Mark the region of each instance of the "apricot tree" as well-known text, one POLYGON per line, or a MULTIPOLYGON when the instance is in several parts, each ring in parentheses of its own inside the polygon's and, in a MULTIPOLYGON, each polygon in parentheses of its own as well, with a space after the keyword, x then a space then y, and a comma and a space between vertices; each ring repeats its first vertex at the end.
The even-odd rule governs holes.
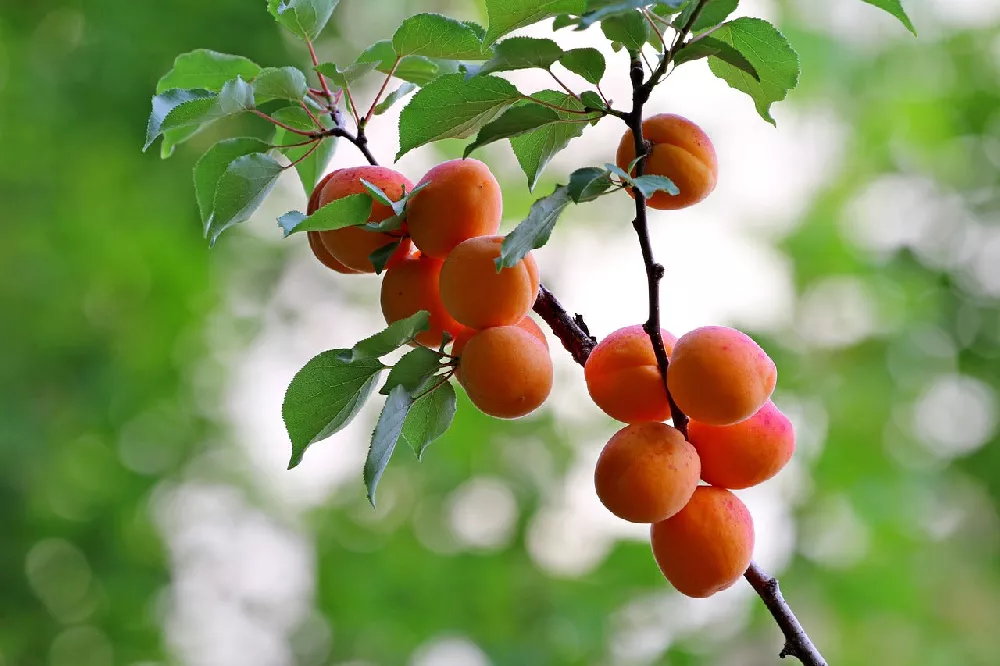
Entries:
MULTIPOLYGON (((653 257, 646 208, 673 210, 697 204, 712 193, 718 178, 718 160, 711 140, 696 123, 672 113, 646 114, 650 94, 679 66, 705 58, 714 75, 751 97, 760 116, 774 124, 769 110, 799 81, 798 56, 782 34, 765 20, 749 17, 728 20, 739 0, 486 0, 487 27, 434 14, 416 14, 345 66, 320 62, 312 45, 333 14, 337 0, 268 0, 267 9, 280 25, 305 42, 312 57, 314 84, 296 67, 261 67, 244 57, 200 50, 182 55, 157 85, 145 148, 163 136, 163 157, 210 123, 237 113, 252 113, 276 126, 271 141, 243 137, 220 140, 195 165, 195 190, 206 236, 213 245, 225 230, 250 218, 285 170, 295 168, 309 198, 307 212, 290 211, 277 220, 286 237, 305 234, 317 260, 340 274, 384 273, 380 302, 388 327, 348 348, 324 351, 307 363, 288 387, 282 411, 292 446, 289 468, 300 464, 308 447, 338 432, 353 419, 388 369, 379 393, 386 396, 362 476, 372 505, 383 472, 401 440, 419 455, 448 428, 456 410, 455 377, 479 410, 501 419, 522 417, 542 405, 553 386, 550 349, 529 312, 533 309, 585 370, 586 385, 598 408, 627 425, 609 440, 595 469, 595 491, 608 510, 626 521, 649 523, 654 562, 679 593, 707 597, 745 577, 762 598, 785 636, 782 652, 812 666, 825 663, 779 592, 777 582, 751 562, 755 531, 749 511, 730 490, 751 487, 776 475, 795 451, 792 426, 770 400, 777 381, 777 367, 755 340, 735 329, 705 326, 676 339, 660 327, 659 285, 664 269, 653 257), (547 244, 562 211, 622 191, 634 199, 633 227, 643 256, 649 305, 646 321, 619 329, 598 344, 579 315, 571 317, 540 280, 532 250, 547 244), (551 193, 535 201, 527 218, 506 236, 496 236, 502 216, 501 189, 487 165, 468 156, 481 146, 508 139, 532 190, 550 159, 587 128, 608 117, 625 123, 614 162, 578 168, 551 193), (400 114, 398 158, 415 148, 446 138, 471 139, 461 159, 440 163, 416 181, 378 164, 367 143, 372 119, 416 90, 400 114), (585 30, 627 55, 631 100, 626 109, 607 98, 600 84, 609 74, 604 54, 593 47, 564 50, 552 39, 507 34, 549 19, 553 30, 585 30), (528 95, 497 74, 532 67, 546 71, 558 87, 528 95), (338 138, 357 148, 369 165, 337 170, 321 179, 338 138), (380 73, 383 83, 365 109, 356 94, 359 78, 380 73), (577 90, 563 82, 563 69, 587 85, 577 90), (390 368, 385 357, 410 346, 390 368)), ((899 0, 863 0, 884 9, 912 28, 899 0)))

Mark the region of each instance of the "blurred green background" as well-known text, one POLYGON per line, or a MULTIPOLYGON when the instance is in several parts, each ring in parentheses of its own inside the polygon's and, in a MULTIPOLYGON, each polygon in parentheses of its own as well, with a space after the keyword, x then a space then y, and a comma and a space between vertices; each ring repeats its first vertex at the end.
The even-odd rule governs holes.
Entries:
MULTIPOLYGON (((0 666, 504 665, 703 664, 752 666, 778 663, 779 633, 745 583, 710 601, 687 601, 673 594, 655 569, 641 533, 612 527, 586 493, 595 447, 615 429, 581 395, 582 374, 555 348, 566 396, 522 422, 494 422, 463 402, 456 425, 418 464, 402 450, 383 480, 379 512, 367 507, 359 476, 372 410, 342 438, 318 445, 294 474, 283 470, 289 447, 280 426, 280 396, 296 367, 322 349, 348 344, 379 327, 375 280, 348 285, 317 267, 300 244, 278 242, 274 216, 305 202, 291 177, 251 223, 209 252, 200 234, 189 167, 213 137, 266 130, 251 119, 215 130, 165 161, 139 151, 152 90, 178 53, 201 47, 245 55, 264 65, 306 64, 304 50, 280 32, 258 1, 53 0, 0 5, 0 411, 0 666)), ((758 518, 759 555, 832 665, 993 665, 1000 659, 1000 450, 996 435, 1000 375, 1000 10, 992 1, 913 0, 907 4, 922 35, 917 40, 861 2, 745 2, 745 12, 774 18, 801 54, 804 75, 773 130, 754 117, 751 104, 712 82, 732 107, 713 116, 720 132, 737 117, 753 136, 797 137, 785 155, 822 176, 808 188, 762 181, 759 201, 800 196, 780 224, 741 231, 785 271, 788 295, 758 294, 781 311, 752 328, 782 369, 778 403, 794 417, 801 442, 794 465, 748 502, 758 518), (837 128, 819 138, 793 133, 817 117, 837 128), (838 155, 811 150, 813 139, 838 155)), ((418 10, 485 20, 477 3, 343 0, 319 49, 327 59, 349 57, 418 10)), ((533 198, 501 149, 491 153, 506 189, 508 222, 516 221, 533 198)), ((552 284, 569 288, 574 271, 600 274, 600 268, 548 249, 552 284)), ((579 214, 572 242, 599 245, 617 222, 579 214)), ((586 314, 599 306, 576 294, 567 305, 586 314)), ((733 202, 716 194, 715 210, 731 217, 733 202)), ((596 334, 630 323, 610 314, 596 334)), ((736 156, 750 166, 776 157, 762 154, 736 156)), ((725 274, 722 283, 752 281, 753 274, 725 274)), ((569 171, 556 163, 550 182, 569 171)))

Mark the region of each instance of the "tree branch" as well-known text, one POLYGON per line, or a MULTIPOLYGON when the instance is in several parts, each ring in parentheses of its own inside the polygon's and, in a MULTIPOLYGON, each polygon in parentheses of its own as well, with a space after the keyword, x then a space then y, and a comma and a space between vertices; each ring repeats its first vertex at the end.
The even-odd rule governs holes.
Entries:
POLYGON ((785 636, 785 644, 778 656, 782 658, 789 656, 795 657, 806 666, 827 666, 827 662, 810 640, 804 629, 782 596, 777 579, 766 574, 754 561, 743 575, 760 597, 785 636))

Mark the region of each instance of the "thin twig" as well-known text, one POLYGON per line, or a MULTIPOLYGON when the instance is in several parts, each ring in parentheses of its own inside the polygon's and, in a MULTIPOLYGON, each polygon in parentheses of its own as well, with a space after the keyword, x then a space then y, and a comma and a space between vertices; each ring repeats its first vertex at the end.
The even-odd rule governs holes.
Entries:
POLYGON ((580 98, 578 94, 576 93, 561 80, 551 69, 551 67, 547 68, 547 70, 550 75, 560 87, 561 87, 569 94, 573 97, 579 100, 580 98))
MULTIPOLYGON (((332 114, 335 107, 335 103, 329 87, 324 76, 317 71, 317 75, 320 82, 323 93, 328 102, 332 114)), ((318 67, 320 63, 311 40, 307 38, 306 42, 314 67, 318 67)))
POLYGON ((666 43, 662 32, 656 23, 651 16, 648 10, 643 9, 641 12, 645 18, 652 28, 659 39, 661 45, 665 47, 666 43))
POLYGON ((754 561, 743 575, 760 597, 785 636, 785 643, 779 655, 782 658, 789 656, 795 657, 806 666, 827 666, 827 662, 813 644, 800 623, 782 596, 777 580, 764 572, 754 561))
POLYGON ((322 143, 322 139, 315 139, 313 145, 301 156, 282 169, 292 168, 310 156, 322 143))
POLYGON ((599 111, 598 110, 576 109, 570 109, 562 107, 556 104, 549 103, 529 95, 522 95, 520 98, 552 109, 562 113, 590 115, 599 111))
POLYGON ((267 114, 256 109, 251 109, 251 112, 273 124, 290 132, 300 135, 312 138, 316 136, 316 133, 303 130, 293 127, 278 120, 267 114))
POLYGON ((381 87, 373 100, 369 109, 364 118, 364 124, 368 123, 373 115, 375 109, 386 89, 402 57, 397 56, 392 66, 386 75, 381 87))
POLYGON ((312 112, 304 101, 299 101, 302 108, 310 118, 319 130, 325 130, 326 128, 312 112))

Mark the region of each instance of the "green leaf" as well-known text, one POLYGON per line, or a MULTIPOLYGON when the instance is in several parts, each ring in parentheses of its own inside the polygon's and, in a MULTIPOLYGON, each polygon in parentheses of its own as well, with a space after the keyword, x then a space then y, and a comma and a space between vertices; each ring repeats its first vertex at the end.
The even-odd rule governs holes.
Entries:
POLYGON ((679 190, 672 180, 666 177, 658 175, 645 175, 632 179, 632 185, 640 190, 647 199, 655 193, 659 191, 665 191, 674 196, 679 195, 679 190))
POLYGON ((713 56, 751 75, 758 82, 760 79, 755 67, 738 51, 731 45, 713 38, 706 36, 690 43, 681 49, 674 58, 674 64, 679 65, 698 59, 713 56))
POLYGON ((368 73, 375 70, 379 65, 380 61, 367 61, 363 62, 356 62, 346 67, 341 68, 332 63, 323 63, 313 68, 319 73, 326 77, 332 82, 338 86, 343 88, 347 88, 356 80, 368 73))
POLYGON ((561 14, 571 14, 580 15, 586 11, 586 0, 486 0, 486 7, 488 18, 488 27, 485 42, 488 46, 502 36, 512 31, 561 14))
POLYGON ((376 275, 381 275, 390 259, 400 246, 403 241, 397 240, 382 246, 373 251, 368 257, 372 264, 376 275))
POLYGON ((264 68, 253 82, 253 88, 255 103, 259 105, 274 99, 284 99, 298 102, 304 98, 308 90, 308 84, 304 74, 298 69, 294 67, 283 67, 279 68, 264 68))
POLYGON ((330 202, 315 211, 312 215, 306 216, 296 210, 281 216, 278 221, 279 226, 283 229, 285 238, 295 232, 314 231, 327 231, 365 224, 371 213, 372 199, 368 194, 360 193, 345 196, 330 202))
POLYGON ((414 340, 419 333, 426 331, 429 327, 429 311, 422 310, 409 317, 390 324, 387 328, 376 334, 359 342, 350 350, 342 351, 340 357, 347 362, 351 362, 361 358, 377 358, 387 354, 414 340))
MULTIPOLYGON (((605 109, 606 105, 604 101, 597 92, 588 90, 581 93, 580 99, 586 108, 591 109, 605 109)), ((600 118, 600 116, 595 114, 595 118, 592 122, 592 124, 596 123, 600 118)))
POLYGON ((599 167, 585 167, 576 170, 571 174, 567 189, 568 196, 576 203, 582 203, 596 199, 609 189, 613 183, 610 171, 599 167))
POLYGON ((398 101, 417 88, 417 84, 406 82, 390 93, 377 104, 374 109, 374 115, 380 115, 386 111, 398 101))
MULTIPOLYGON (((440 64, 423 56, 406 56, 401 59, 395 67, 393 75, 397 78, 422 86, 434 80, 444 72, 440 64)), ((382 40, 369 47, 359 55, 356 64, 375 63, 375 68, 379 71, 386 74, 391 71, 396 61, 397 56, 391 41, 387 40, 382 40)))
POLYGON ((595 48, 579 48, 568 51, 559 59, 559 63, 568 70, 582 77, 591 84, 598 85, 603 77, 606 69, 606 62, 602 53, 595 48))
MULTIPOLYGON (((580 120, 598 118, 599 114, 588 116, 575 113, 557 112, 564 122, 551 124, 509 139, 511 146, 528 181, 529 189, 533 190, 542 172, 552 157, 568 145, 569 141, 581 135, 586 124, 580 120)), ((584 110, 580 101, 561 91, 543 90, 533 94, 533 98, 562 108, 584 110)))
MULTIPOLYGON (((672 8, 680 8, 686 0, 622 0, 617 2, 603 3, 601 7, 588 12, 582 16, 579 22, 579 29, 584 29, 597 22, 611 17, 625 15, 648 6, 662 4, 672 8)), ((594 3, 588 3, 588 9, 592 8, 594 3)))
MULTIPOLYGON (((306 153, 312 148, 312 144, 301 146, 292 146, 291 144, 302 143, 305 137, 276 126, 272 143, 292 162, 298 161, 295 167, 306 194, 310 194, 322 176, 336 149, 338 142, 338 137, 327 137, 322 139, 319 146, 306 157, 306 153)), ((300 106, 291 106, 276 110, 271 116, 283 123, 304 131, 313 131, 317 129, 308 114, 300 106)), ((327 113, 316 115, 327 130, 333 127, 333 122, 327 113)))
POLYGON ((268 0, 268 12, 283 26, 294 34, 304 39, 315 40, 323 30, 339 0, 268 0))
POLYGON ((161 143, 161 159, 166 159, 173 155, 176 146, 187 141, 211 125, 211 121, 203 124, 190 126, 169 130, 163 133, 163 139, 161 143))
POLYGON ((534 202, 530 208, 528 217, 504 238, 501 248, 501 254, 496 260, 497 270, 517 265, 531 250, 543 247, 548 240, 559 216, 571 201, 567 188, 563 186, 557 186, 553 193, 534 202))
POLYGON ((413 399, 403 386, 398 386, 389 393, 372 436, 370 449, 364 467, 364 478, 369 502, 375 507, 375 495, 378 484, 399 440, 407 414, 413 403, 413 399))
POLYGON ((566 14, 562 14, 555 17, 552 24, 552 30, 556 31, 576 24, 577 20, 573 17, 566 14))
POLYGON ((457 410, 457 398, 454 388, 450 382, 444 382, 440 386, 416 399, 409 410, 404 423, 401 435, 420 460, 426 447, 445 433, 452 423, 457 410))
POLYGON ((558 113, 553 109, 533 103, 527 103, 511 107, 495 120, 487 124, 480 130, 476 139, 465 148, 463 156, 467 157, 477 148, 501 139, 514 137, 550 124, 563 122, 558 113))
MULTIPOLYGON (((696 34, 716 26, 723 22, 738 6, 740 0, 708 0, 698 17, 691 28, 691 32, 696 34)), ((690 2, 671 24, 678 29, 686 25, 698 3, 690 2)))
POLYGON ((384 367, 376 358, 361 358, 349 363, 342 360, 341 355, 348 350, 331 350, 322 353, 310 360, 293 378, 286 391, 282 407, 282 416, 292 444, 292 454, 287 468, 293 468, 301 462, 304 452, 309 446, 330 436, 345 427, 356 415, 373 390, 384 367))
POLYGON ((375 201, 391 208, 395 203, 385 194, 383 190, 362 178, 360 182, 364 188, 368 191, 374 201, 375 201))
POLYGON ((501 114, 522 96, 516 88, 504 79, 487 75, 466 80, 465 74, 458 73, 439 77, 416 93, 401 113, 399 126, 400 148, 397 159, 416 147, 444 138, 465 138, 501 114))
POLYGON ((249 219, 273 188, 283 169, 277 161, 266 153, 255 153, 240 157, 231 162, 219 180, 215 195, 212 215, 207 227, 207 235, 212 246, 221 233, 228 228, 249 219))
POLYGON ((162 118, 162 122, 154 126, 154 119, 157 107, 156 100, 172 93, 192 93, 197 91, 169 91, 154 99, 154 111, 147 129, 147 142, 144 150, 152 143, 159 134, 173 129, 195 125, 201 125, 226 116, 242 112, 253 107, 253 95, 251 86, 241 79, 237 78, 226 83, 218 95, 207 93, 203 96, 195 96, 172 107, 162 118), (155 130, 155 134, 150 133, 155 130))
POLYGON ((392 45, 397 56, 418 56, 474 60, 485 59, 489 57, 488 49, 484 51, 483 45, 475 29, 464 23, 438 14, 424 13, 412 16, 404 20, 393 36, 392 45))
POLYGON ((206 49, 198 49, 176 57, 172 69, 159 80, 156 89, 157 95, 172 89, 201 89, 218 93, 227 81, 240 77, 245 80, 251 80, 259 74, 262 68, 246 57, 221 53, 206 49))
POLYGON ((220 141, 207 150, 194 166, 194 177, 195 193, 203 224, 203 231, 207 233, 214 208, 215 197, 219 182, 229 165, 238 158, 255 153, 265 153, 269 147, 267 143, 255 138, 233 138, 220 141))
POLYGON ((864 2, 884 10, 895 17, 902 22, 905 27, 913 34, 917 34, 914 26, 911 21, 902 4, 901 0, 861 0, 864 2))
POLYGON ((624 14, 618 14, 607 17, 601 21, 601 28, 606 37, 614 43, 620 44, 630 51, 640 51, 652 34, 649 25, 644 17, 639 13, 634 11, 624 14))
POLYGON ((184 104, 203 99, 208 99, 213 97, 212 93, 202 90, 168 90, 152 98, 152 110, 147 123, 146 140, 143 147, 144 152, 162 132, 162 124, 167 115, 176 108, 184 104))
POLYGON ((799 57, 785 38, 773 25, 761 19, 745 17, 726 23, 712 33, 712 37, 733 47, 749 61, 759 76, 759 80, 739 68, 715 56, 709 57, 709 67, 714 74, 725 81, 732 87, 749 95, 753 100, 759 114, 770 123, 776 124, 769 110, 773 103, 784 99, 789 91, 796 86, 799 74, 799 57))
POLYGON ((408 391, 413 393, 428 379, 435 375, 441 367, 439 354, 434 350, 424 347, 417 347, 401 357, 391 369, 385 383, 380 390, 381 394, 386 395, 397 386, 402 386, 408 391))
POLYGON ((526 37, 514 37, 499 42, 495 44, 492 58, 484 64, 477 74, 533 68, 539 68, 546 69, 559 60, 564 53, 561 47, 555 42, 551 40, 526 37))

